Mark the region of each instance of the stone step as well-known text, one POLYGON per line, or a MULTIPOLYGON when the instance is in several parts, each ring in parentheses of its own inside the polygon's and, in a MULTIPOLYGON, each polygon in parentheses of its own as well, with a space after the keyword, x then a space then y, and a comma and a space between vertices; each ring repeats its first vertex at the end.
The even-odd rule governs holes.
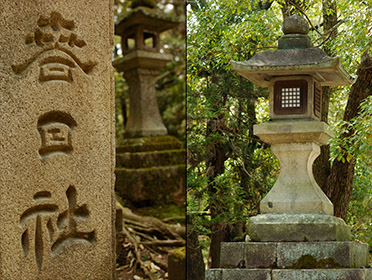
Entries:
POLYGON ((184 200, 185 193, 186 171, 185 164, 178 164, 180 165, 168 166, 162 166, 146 168, 140 168, 136 169, 132 168, 116 168, 115 172, 116 174, 116 180, 115 187, 116 189, 122 197, 136 203, 140 203, 148 201, 156 201, 165 200, 170 197, 174 197, 175 200, 179 199, 184 200))
POLYGON ((166 150, 143 152, 129 152, 116 154, 116 167, 133 168, 144 168, 158 166, 166 166, 173 165, 184 164, 186 159, 186 153, 185 149, 179 149, 175 150, 166 150))
POLYGON ((244 261, 246 268, 340 268, 356 268, 368 266, 369 257, 368 244, 356 242, 344 241, 342 242, 332 241, 330 242, 225 242, 221 244, 221 258, 220 262, 222 268, 235 268, 244 261))
POLYGON ((116 148, 116 152, 117 154, 129 152, 137 152, 156 151, 165 150, 184 149, 185 147, 184 143, 180 142, 176 137, 170 136, 154 136, 150 137, 143 137, 127 139, 116 148))
POLYGON ((372 280, 372 269, 368 268, 362 268, 358 269, 211 269, 206 271, 206 276, 205 280, 372 280))

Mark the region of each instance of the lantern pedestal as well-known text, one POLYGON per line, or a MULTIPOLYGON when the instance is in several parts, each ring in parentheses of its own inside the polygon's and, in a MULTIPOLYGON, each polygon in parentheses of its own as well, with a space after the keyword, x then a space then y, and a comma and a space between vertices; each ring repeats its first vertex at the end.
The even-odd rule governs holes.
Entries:
POLYGON ((176 203, 182 206, 185 200, 186 188, 185 146, 175 137, 166 135, 164 136, 158 136, 131 138, 125 139, 116 149, 116 167, 115 172, 116 176, 115 187, 119 195, 137 206, 156 204, 176 203))
POLYGON ((271 150, 278 157, 280 164, 280 174, 272 189, 260 203, 260 210, 261 214, 270 213, 321 213, 333 215, 333 206, 331 202, 322 191, 314 179, 312 167, 314 161, 320 153, 320 146, 326 144, 330 135, 326 124, 322 122, 312 121, 277 121, 256 125, 253 133, 266 143, 271 144, 271 150))
POLYGON ((253 241, 338 241, 350 240, 350 229, 342 219, 333 216, 333 205, 315 181, 313 174, 313 163, 320 153, 320 146, 326 144, 330 134, 328 127, 324 122, 312 121, 274 121, 254 126, 254 134, 266 143, 271 144, 271 149, 280 161, 280 174, 273 187, 260 204, 261 215, 249 218, 249 235, 253 241))

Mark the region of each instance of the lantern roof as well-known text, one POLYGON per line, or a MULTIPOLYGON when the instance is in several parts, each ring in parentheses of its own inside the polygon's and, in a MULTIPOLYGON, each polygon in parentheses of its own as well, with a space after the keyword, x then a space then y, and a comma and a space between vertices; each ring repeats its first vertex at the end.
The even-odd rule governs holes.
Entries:
POLYGON ((296 14, 287 18, 283 23, 283 31, 285 35, 279 39, 278 46, 278 50, 272 51, 262 51, 255 54, 252 58, 247 61, 240 62, 234 61, 231 62, 232 68, 241 75, 258 86, 264 87, 268 87, 271 79, 275 77, 297 75, 308 75, 313 77, 323 86, 334 86, 351 84, 353 79, 343 68, 339 57, 330 57, 324 51, 319 48, 314 48, 307 34, 309 30, 306 20, 296 14))
MULTIPOLYGON (((133 28, 137 26, 143 26, 148 29, 154 31, 161 32, 165 31, 174 27, 180 23, 180 21, 164 13, 159 9, 155 6, 138 3, 136 5, 132 5, 132 9, 127 13, 123 16, 119 23, 115 25, 115 35, 120 35, 124 34, 127 30, 133 28)), ((147 1, 141 1, 143 2, 147 2, 147 1)), ((140 1, 136 1, 137 2, 142 2, 140 1)))

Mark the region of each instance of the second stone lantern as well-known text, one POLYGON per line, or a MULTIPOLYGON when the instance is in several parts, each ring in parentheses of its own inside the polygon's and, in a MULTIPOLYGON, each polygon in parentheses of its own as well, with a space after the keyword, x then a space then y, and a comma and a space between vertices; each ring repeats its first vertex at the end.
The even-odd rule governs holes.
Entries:
POLYGON ((254 126, 254 134, 261 138, 264 142, 271 144, 271 150, 278 157, 280 164, 280 174, 274 186, 260 204, 260 214, 277 214, 275 215, 261 215, 251 218, 251 239, 263 241, 328 240, 343 240, 348 239, 349 231, 343 220, 333 216, 333 205, 315 181, 313 174, 312 166, 314 161, 320 153, 320 146, 326 144, 330 136, 327 124, 321 122, 322 98, 322 86, 329 86, 346 85, 351 83, 351 78, 342 67, 339 57, 333 58, 329 57, 320 48, 314 48, 307 34, 309 30, 306 20, 297 15, 286 18, 283 24, 284 36, 278 41, 278 50, 257 52, 248 62, 232 62, 233 69, 256 85, 269 88, 269 113, 272 121, 254 126), (329 234, 320 226, 318 232, 313 225, 323 225, 329 229, 329 234))
POLYGON ((206 272, 206 280, 250 279, 261 280, 279 280, 340 279, 372 280, 372 269, 366 269, 369 259, 368 244, 350 241, 350 229, 343 220, 333 215, 333 205, 315 181, 312 170, 314 161, 320 153, 320 146, 326 144, 330 135, 327 124, 321 122, 322 94, 321 87, 327 85, 331 86, 351 84, 351 78, 341 66, 340 59, 327 56, 322 50, 313 47, 307 34, 309 30, 306 20, 299 16, 295 15, 286 19, 283 24, 284 35, 279 41, 278 50, 259 52, 246 62, 232 62, 233 69, 256 85, 269 88, 269 110, 272 121, 254 126, 254 133, 265 142, 271 144, 271 149, 280 161, 280 174, 272 189, 260 203, 260 214, 249 219, 248 228, 249 242, 222 242, 221 248, 220 268, 211 269, 206 272))

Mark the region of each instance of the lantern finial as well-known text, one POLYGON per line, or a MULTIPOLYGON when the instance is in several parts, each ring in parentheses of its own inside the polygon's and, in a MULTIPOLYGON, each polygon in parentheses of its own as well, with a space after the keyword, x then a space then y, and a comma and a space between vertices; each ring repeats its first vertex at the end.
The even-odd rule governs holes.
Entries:
POLYGON ((283 33, 284 31, 284 36, 279 39, 278 44, 278 49, 297 49, 312 48, 313 45, 308 35, 307 35, 309 31, 309 27, 307 21, 302 17, 298 15, 292 15, 284 20, 282 27, 283 33))
POLYGON ((306 20, 302 17, 298 15, 293 15, 291 16, 286 18, 283 23, 282 28, 284 34, 308 34, 309 30, 309 26, 306 20))

